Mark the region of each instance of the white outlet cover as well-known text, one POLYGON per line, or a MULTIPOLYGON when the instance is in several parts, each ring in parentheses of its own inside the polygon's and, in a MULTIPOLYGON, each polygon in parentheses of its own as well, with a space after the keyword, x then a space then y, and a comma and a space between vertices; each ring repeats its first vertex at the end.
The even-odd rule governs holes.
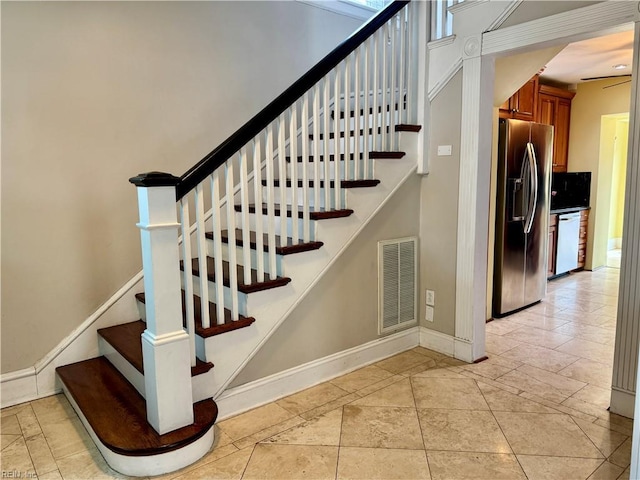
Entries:
POLYGON ((452 145, 438 145, 437 150, 438 157, 439 156, 451 156, 452 154, 452 145))
POLYGON ((434 320, 434 308, 430 306, 426 306, 425 317, 426 320, 430 322, 433 322, 434 320))

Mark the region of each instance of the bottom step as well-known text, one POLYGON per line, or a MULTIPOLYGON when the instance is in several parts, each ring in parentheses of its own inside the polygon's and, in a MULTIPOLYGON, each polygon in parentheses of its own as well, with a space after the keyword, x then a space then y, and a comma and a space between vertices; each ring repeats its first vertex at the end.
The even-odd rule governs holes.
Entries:
POLYGON ((196 461, 208 452, 213 442, 213 426, 218 414, 217 406, 213 400, 204 400, 194 404, 194 423, 160 436, 147 421, 145 400, 125 378, 103 357, 88 360, 57 368, 56 372, 61 380, 66 394, 109 465, 115 470, 127 475, 144 476, 162 474, 182 468, 196 461))

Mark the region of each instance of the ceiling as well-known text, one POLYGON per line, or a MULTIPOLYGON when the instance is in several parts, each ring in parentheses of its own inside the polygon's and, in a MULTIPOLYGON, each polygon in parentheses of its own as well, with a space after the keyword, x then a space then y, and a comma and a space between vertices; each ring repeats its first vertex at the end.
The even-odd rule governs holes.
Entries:
MULTIPOLYGON (((568 84, 581 83, 583 78, 631 74, 631 66, 633 51, 633 30, 572 43, 562 50, 558 55, 548 62, 541 77, 561 83, 568 84), (627 65, 626 69, 616 70, 613 65, 627 65)), ((626 80, 623 76, 622 81, 626 80)))

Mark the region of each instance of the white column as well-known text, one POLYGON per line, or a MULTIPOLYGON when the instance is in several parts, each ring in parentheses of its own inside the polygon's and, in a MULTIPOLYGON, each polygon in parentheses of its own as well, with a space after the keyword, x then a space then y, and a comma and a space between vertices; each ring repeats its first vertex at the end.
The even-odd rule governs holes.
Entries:
POLYGON ((490 106, 484 104, 492 102, 493 59, 480 57, 481 35, 465 38, 463 53, 463 78, 458 212, 457 243, 455 335, 454 357, 469 362, 484 358, 485 328, 486 275, 487 269, 488 225, 491 160, 492 119, 490 106))
MULTIPOLYGON (((611 401, 610 411, 631 417, 640 407, 640 399, 636 392, 640 379, 638 344, 640 335, 640 156, 640 122, 637 117, 640 113, 640 89, 638 75, 640 75, 640 3, 636 4, 638 11, 636 15, 631 96, 628 153, 626 180, 626 193, 624 213, 624 224, 618 305, 611 401)), ((640 421, 635 421, 633 430, 630 478, 638 478, 640 471, 639 465, 640 457, 640 421)))
POLYGON ((193 405, 190 366, 189 338, 182 324, 181 292, 178 241, 178 228, 176 205, 176 186, 179 179, 168 174, 159 172, 151 172, 129 179, 137 188, 140 217, 139 227, 141 234, 147 328, 142 335, 142 341, 145 387, 148 421, 160 435, 193 423, 193 405))

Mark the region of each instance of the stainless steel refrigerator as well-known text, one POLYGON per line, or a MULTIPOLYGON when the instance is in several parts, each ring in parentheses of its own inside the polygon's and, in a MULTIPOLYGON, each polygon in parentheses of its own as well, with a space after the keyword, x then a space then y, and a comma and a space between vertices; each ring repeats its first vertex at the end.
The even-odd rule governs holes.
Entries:
POLYGON ((553 127, 519 120, 501 119, 499 123, 498 170, 495 239, 493 305, 493 317, 504 316, 540 301, 546 293, 550 191, 553 144, 553 127))

